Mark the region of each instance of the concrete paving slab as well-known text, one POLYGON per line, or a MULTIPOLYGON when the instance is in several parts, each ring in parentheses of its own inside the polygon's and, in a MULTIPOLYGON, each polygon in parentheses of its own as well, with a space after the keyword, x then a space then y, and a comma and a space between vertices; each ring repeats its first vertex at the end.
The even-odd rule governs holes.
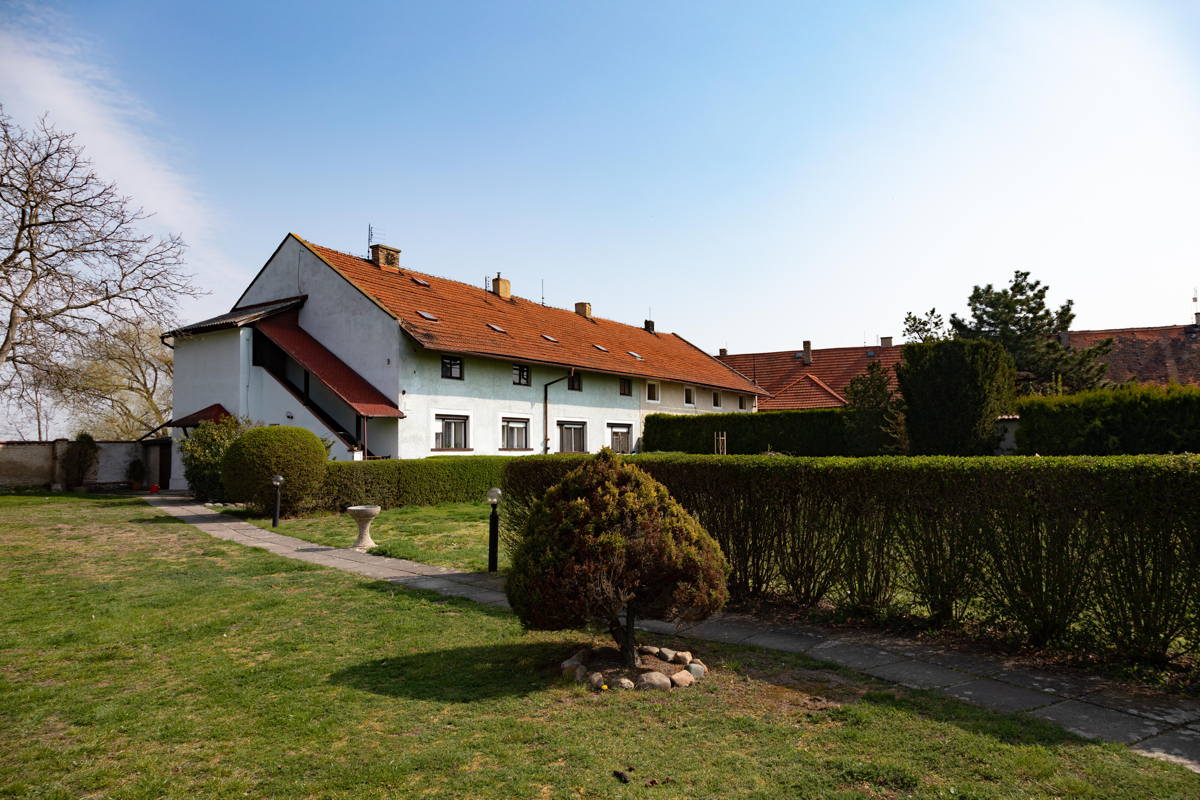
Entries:
POLYGON ((782 632, 769 632, 767 633, 756 633, 743 640, 741 644, 761 647, 778 651, 806 653, 815 646, 825 641, 825 637, 818 637, 810 634, 800 633, 794 634, 782 632))
POLYGON ((863 669, 865 673, 915 689, 932 689, 966 683, 972 680, 973 676, 935 665, 913 660, 863 669))
POLYGON ((1088 694, 1086 698, 1086 702, 1175 725, 1182 725, 1200 720, 1200 702, 1186 698, 1166 696, 1160 693, 1148 692, 1136 692, 1114 687, 1107 687, 1088 694))
POLYGON ((1133 748, 1135 752, 1180 764, 1195 772, 1200 772, 1200 731, 1187 727, 1183 727, 1147 739, 1136 744, 1133 748))
POLYGON ((439 578, 431 576, 415 575, 409 576, 399 576, 388 579, 392 582, 411 588, 440 592, 458 586, 453 582, 444 578, 439 578))
POLYGON ((1048 692, 1067 698, 1076 698, 1098 689, 1105 685, 1105 681, 1097 676, 1090 676, 1077 673, 1053 673, 1039 670, 1022 668, 1005 668, 991 676, 996 680, 1001 681, 1025 688, 1048 692))
MULTIPOLYGON (((753 635, 770 632, 768 628, 722 621, 709 621, 685 628, 678 631, 679 635, 692 638, 728 643, 741 643, 753 635)), ((675 627, 672 623, 672 633, 675 627)))
POLYGON ((1065 700, 1054 705, 1030 712, 1031 715, 1053 722, 1083 738, 1128 743, 1136 742, 1153 736, 1164 731, 1168 726, 1163 723, 1077 700, 1065 700))
POLYGON ((913 657, 918 660, 981 677, 991 676, 1003 670, 1003 664, 999 661, 982 656, 947 650, 942 650, 935 647, 924 647, 915 651, 913 657))
POLYGON ((940 690, 945 694, 989 709, 1006 712, 1028 711, 1057 702, 1061 699, 1043 692, 1026 689, 986 678, 980 678, 969 682, 940 690))
POLYGON ((808 655, 815 659, 832 662, 844 666, 860 670, 906 660, 904 656, 869 646, 850 643, 835 639, 817 645, 808 651, 808 655))
POLYGON ((677 626, 673 623, 660 620, 639 620, 636 624, 637 629, 648 632, 666 635, 675 635, 677 632, 677 626))

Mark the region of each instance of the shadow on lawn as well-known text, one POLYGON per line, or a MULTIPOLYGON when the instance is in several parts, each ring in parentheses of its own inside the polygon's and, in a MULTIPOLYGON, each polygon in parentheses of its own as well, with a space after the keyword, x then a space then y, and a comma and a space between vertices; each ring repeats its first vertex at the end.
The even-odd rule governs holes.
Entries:
POLYGON ((518 643, 465 647, 401 655, 362 663, 334 673, 329 678, 330 683, 392 697, 403 697, 444 702, 470 702, 483 699, 525 696, 547 688, 557 681, 557 666, 564 651, 570 649, 570 641, 554 642, 518 643))

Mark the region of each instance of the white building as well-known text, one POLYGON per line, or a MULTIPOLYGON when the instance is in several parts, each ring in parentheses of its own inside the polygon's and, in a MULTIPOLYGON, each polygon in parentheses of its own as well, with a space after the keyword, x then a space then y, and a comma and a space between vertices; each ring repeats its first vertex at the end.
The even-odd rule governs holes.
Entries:
MULTIPOLYGON (((453 453, 506 454, 597 451, 605 445, 626 453, 637 448, 646 413, 752 412, 763 389, 677 335, 657 332, 650 320, 641 328, 592 316, 589 303, 578 303, 574 311, 548 307, 510 294, 509 282, 497 275, 490 290, 401 268, 398 250, 375 244, 370 260, 321 247, 289 233, 228 314, 176 329, 164 336, 175 348, 173 423, 179 438, 200 420, 230 413, 267 424, 299 425, 332 442, 331 456, 339 460, 372 457, 411 458, 453 453)), ((171 488, 183 488, 182 470, 177 463, 171 488)))

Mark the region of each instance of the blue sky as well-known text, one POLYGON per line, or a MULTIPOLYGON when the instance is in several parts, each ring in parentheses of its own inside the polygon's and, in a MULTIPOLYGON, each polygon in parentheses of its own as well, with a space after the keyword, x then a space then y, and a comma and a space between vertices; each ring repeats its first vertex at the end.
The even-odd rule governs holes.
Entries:
POLYGON ((519 294, 563 306, 587 299, 599 315, 637 324, 648 315, 706 349, 736 352, 864 344, 900 332, 905 311, 962 311, 973 284, 1006 283, 1015 268, 1051 284, 1051 301, 1076 300, 1077 329, 1190 322, 1193 290, 1200 278, 1200 5, 1158 3, 732 3, 229 3, 93 2, 0 3, 0 102, 21 122, 45 112, 63 128, 78 131, 99 169, 191 243, 191 267, 212 294, 180 309, 186 321, 225 311, 287 231, 345 251, 364 251, 368 223, 414 268, 480 284, 501 270, 519 294))

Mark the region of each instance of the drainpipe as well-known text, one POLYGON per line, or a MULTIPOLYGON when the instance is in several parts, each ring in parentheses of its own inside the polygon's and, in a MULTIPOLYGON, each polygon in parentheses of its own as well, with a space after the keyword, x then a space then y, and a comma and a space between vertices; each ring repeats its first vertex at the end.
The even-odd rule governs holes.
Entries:
POLYGON ((552 381, 548 382, 543 385, 543 430, 544 434, 543 443, 543 454, 549 454, 549 442, 550 440, 548 426, 549 417, 548 412, 548 391, 550 386, 561 381, 565 380, 574 373, 574 369, 571 369, 568 374, 552 381))

